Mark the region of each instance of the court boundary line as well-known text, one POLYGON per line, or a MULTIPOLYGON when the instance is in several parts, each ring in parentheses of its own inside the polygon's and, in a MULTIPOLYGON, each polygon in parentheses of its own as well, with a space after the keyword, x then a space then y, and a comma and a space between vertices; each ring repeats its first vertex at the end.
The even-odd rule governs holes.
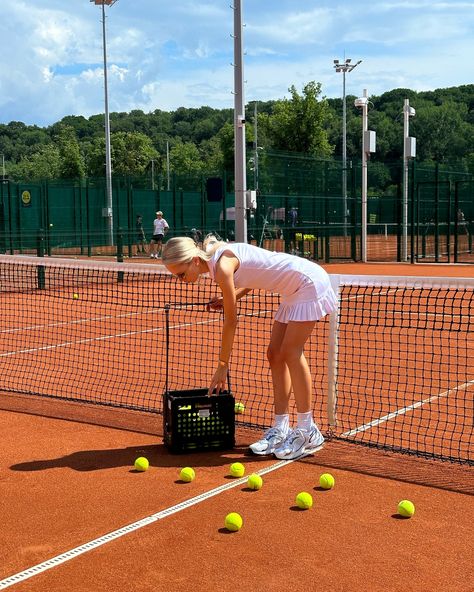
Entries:
MULTIPOLYGON (((146 517, 85 543, 8 577, 0 581, 0 590, 4 590, 14 585, 29 579, 34 576, 45 572, 66 562, 128 534, 188 508, 247 482, 247 476, 222 485, 146 517)), ((262 475, 284 467, 291 463, 301 459, 309 455, 305 454, 296 459, 279 461, 254 473, 262 475)))
POLYGON ((447 397, 454 392, 464 391, 468 389, 470 385, 474 385, 474 378, 460 385, 457 385, 445 391, 416 402, 411 405, 398 409, 395 411, 378 418, 351 430, 345 432, 339 436, 340 438, 347 439, 359 433, 363 432, 397 417, 407 413, 432 402, 447 397))

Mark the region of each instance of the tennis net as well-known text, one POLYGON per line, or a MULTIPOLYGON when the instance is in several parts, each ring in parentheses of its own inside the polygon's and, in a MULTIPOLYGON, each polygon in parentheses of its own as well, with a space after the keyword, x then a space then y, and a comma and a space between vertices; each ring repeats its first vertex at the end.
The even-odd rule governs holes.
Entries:
MULTIPOLYGON (((2 310, 0 365, 0 398, 16 393, 161 414, 163 391, 208 387, 219 352, 223 315, 206 311, 206 303, 219 292, 209 278, 203 275, 196 284, 182 284, 156 264, 114 263, 0 255, 0 303, 2 310), (169 309, 169 347, 165 340, 166 309, 169 309)), ((384 277, 334 275, 330 277, 339 297, 339 310, 334 314, 317 323, 306 349, 314 384, 315 415, 325 431, 345 441, 436 458, 474 464, 473 442, 474 414, 473 279, 384 277)), ((231 388, 236 398, 246 406, 239 423, 251 427, 267 427, 272 419, 272 381, 265 353, 279 296, 255 291, 239 302, 239 322, 231 365, 231 388)))

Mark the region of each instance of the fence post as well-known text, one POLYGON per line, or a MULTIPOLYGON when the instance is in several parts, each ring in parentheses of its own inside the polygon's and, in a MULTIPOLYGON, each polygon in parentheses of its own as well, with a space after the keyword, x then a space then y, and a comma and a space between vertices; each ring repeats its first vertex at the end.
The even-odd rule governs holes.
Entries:
MULTIPOLYGON (((116 239, 117 251, 117 262, 122 263, 123 263, 123 232, 121 227, 119 227, 118 230, 116 239)), ((120 282, 118 283, 123 282, 124 276, 124 272, 122 271, 118 271, 117 281, 120 282)))
MULTIPOLYGON (((44 231, 41 227, 38 232, 37 243, 37 257, 45 257, 45 246, 44 244, 45 240, 45 236, 44 231)), ((42 265, 38 265, 37 270, 38 289, 45 289, 45 267, 42 265)))

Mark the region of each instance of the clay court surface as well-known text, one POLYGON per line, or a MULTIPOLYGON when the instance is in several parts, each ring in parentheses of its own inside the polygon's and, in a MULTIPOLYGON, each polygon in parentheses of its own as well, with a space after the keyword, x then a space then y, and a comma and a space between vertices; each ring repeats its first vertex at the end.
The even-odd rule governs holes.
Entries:
MULTIPOLYGON (((0 427, 2 438, 0 477, 2 524, 0 531, 0 589, 42 592, 122 590, 139 591, 295 591, 299 590, 364 591, 471 591, 474 574, 472 559, 472 525, 474 521, 474 476, 472 467, 391 453, 330 440, 320 452, 300 460, 286 463, 247 455, 247 447, 261 432, 238 427, 236 449, 174 456, 163 447, 161 417, 151 414, 11 395, 1 396, 0 427), (229 465, 236 460, 245 463, 246 474, 261 471, 265 486, 259 491, 249 491, 244 480, 230 478, 229 465), (227 533, 223 521, 228 512, 240 512, 245 523, 238 533, 227 533), (411 519, 401 519, 396 512, 400 499, 413 500, 417 511, 411 519), (314 506, 305 512, 295 508, 295 495, 302 490, 312 493, 314 506), (331 472, 337 481, 334 490, 324 491, 317 486, 322 472, 331 472), (192 483, 179 482, 179 469, 191 465, 198 475, 192 483), (133 463, 138 456, 147 456, 151 468, 145 473, 134 472, 133 463)), ((329 273, 385 275, 473 277, 472 266, 333 264, 325 266, 329 273)), ((466 389, 465 398, 472 400, 472 389, 466 389)))

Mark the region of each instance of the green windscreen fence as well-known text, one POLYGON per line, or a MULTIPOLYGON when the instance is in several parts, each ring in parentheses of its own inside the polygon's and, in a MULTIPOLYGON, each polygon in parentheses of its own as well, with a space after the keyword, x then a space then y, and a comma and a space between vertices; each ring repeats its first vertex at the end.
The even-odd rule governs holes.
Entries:
MULTIPOLYGON (((13 254, 35 252, 41 239, 47 254, 69 256, 111 255, 116 253, 116 238, 120 233, 126 255, 135 255, 137 239, 136 218, 141 214, 146 240, 150 241, 156 211, 161 210, 170 227, 169 236, 185 234, 199 238, 209 232, 217 232, 225 239, 233 240, 235 236, 235 209, 233 175, 228 170, 203 174, 173 175, 169 178, 129 177, 114 177, 112 182, 114 244, 110 244, 105 179, 95 178, 24 183, 6 182, 0 185, 0 252, 13 254), (220 201, 210 201, 207 187, 209 178, 220 180, 223 188, 220 201)), ((258 158, 258 169, 248 166, 247 189, 257 191, 257 208, 247 210, 248 240, 267 248, 283 250, 320 261, 343 260, 359 260, 361 256, 362 217, 361 200, 361 162, 348 160, 345 169, 340 159, 323 160, 301 154, 261 151, 258 158)), ((400 261, 403 232, 403 203, 407 202, 408 259, 421 262, 474 262, 472 239, 474 232, 474 176, 466 171, 445 165, 410 162, 408 173, 408 192, 403 192, 403 163, 368 161, 367 226, 367 257, 373 261, 400 261)))

